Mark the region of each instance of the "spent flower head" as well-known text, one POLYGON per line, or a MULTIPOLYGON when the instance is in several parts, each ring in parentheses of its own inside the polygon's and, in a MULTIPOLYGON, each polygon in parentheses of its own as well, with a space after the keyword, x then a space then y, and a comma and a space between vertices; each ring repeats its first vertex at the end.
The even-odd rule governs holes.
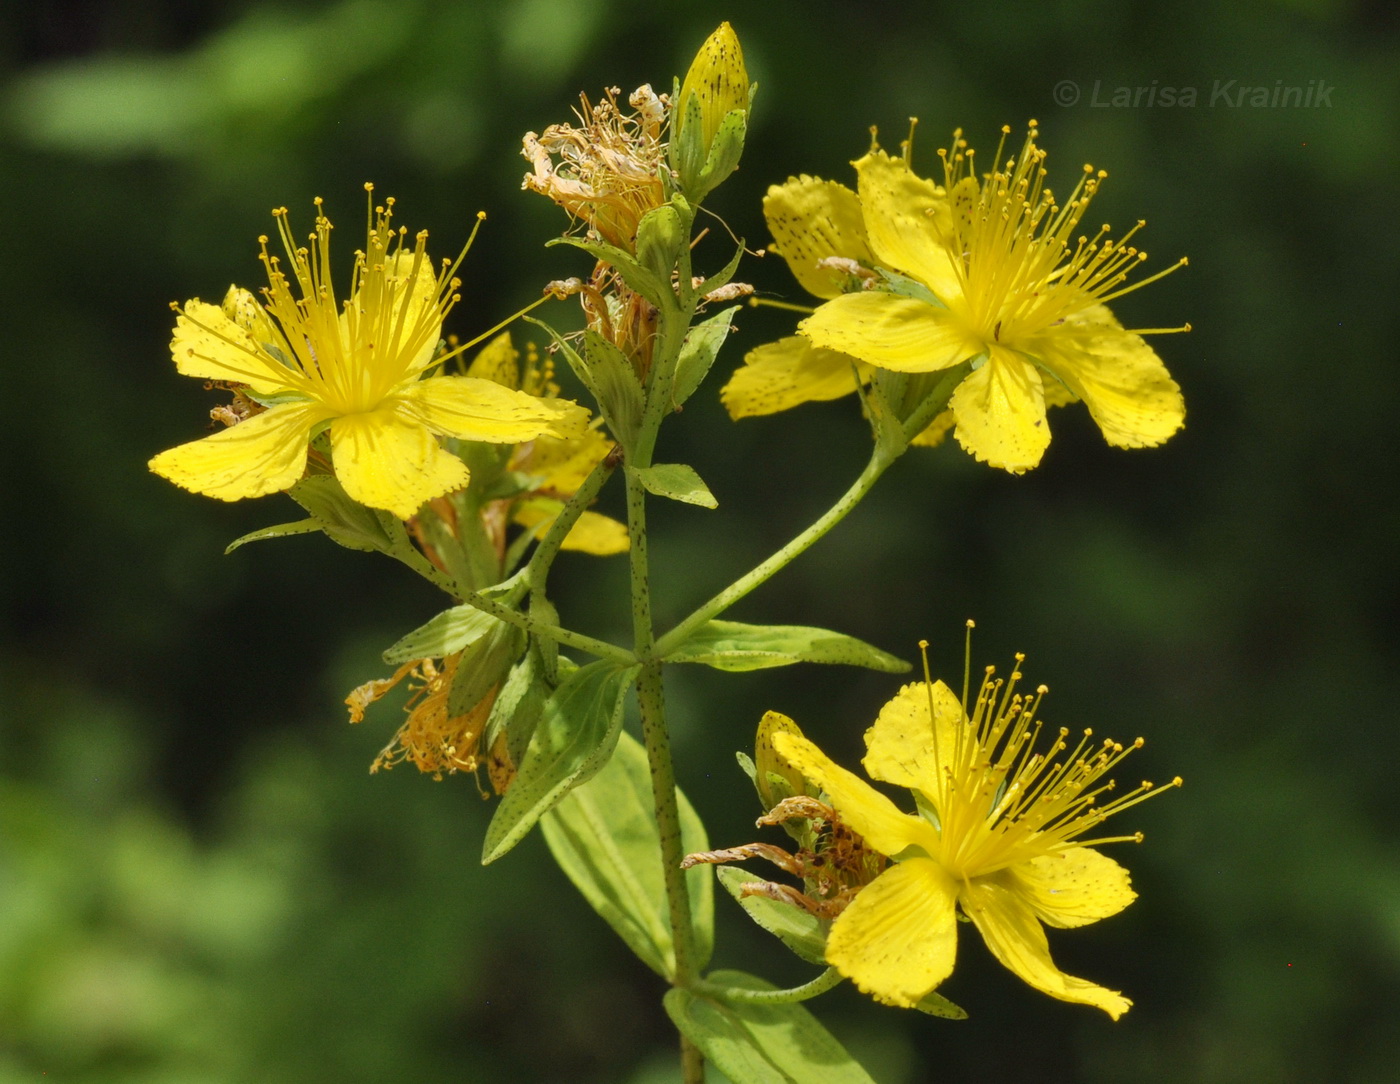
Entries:
POLYGON ((498 794, 504 790, 510 779, 508 755, 503 744, 486 756, 479 745, 497 693, 494 688, 467 712, 454 716, 449 709, 450 692, 462 657, 461 651, 441 660, 426 658, 403 663, 390 678, 373 680, 355 688, 346 698, 351 724, 362 722, 367 708, 407 678, 410 691, 405 708, 406 718, 391 741, 372 762, 371 773, 407 762, 437 779, 462 771, 475 774, 485 765, 498 794))
POLYGON ((1084 925, 1117 913, 1135 899, 1127 871, 1090 845, 1141 840, 1140 834, 1083 838, 1107 819, 1155 793, 1149 782, 1116 797, 1106 775, 1142 743, 1096 742, 1088 730, 1072 745, 1067 728, 1050 733, 1037 716, 1045 687, 1028 694, 1019 690, 1021 656, 1008 680, 998 679, 989 667, 971 706, 939 681, 907 684, 883 709, 866 735, 865 771, 872 779, 911 789, 918 813, 909 814, 855 775, 836 765, 804 736, 778 733, 774 747, 791 765, 823 790, 827 801, 867 844, 894 863, 863 889, 833 922, 826 950, 827 961, 879 1001, 913 1007, 954 970, 958 909, 975 925, 994 956, 1028 984, 1058 999, 1097 1006, 1117 1019, 1132 1003, 1119 993, 1062 972, 1052 962, 1042 923, 1062 928, 1084 925))
POLYGON ((446 359, 439 351, 442 320, 459 299, 456 271, 465 252, 435 269, 426 252, 426 230, 409 242, 406 229, 392 225, 393 199, 370 209, 364 250, 356 252, 348 296, 342 305, 333 286, 329 251, 332 226, 317 199, 315 229, 306 247, 295 243, 285 207, 274 212, 289 266, 268 250, 268 237, 259 238, 269 283, 261 306, 247 291, 235 291, 223 308, 194 299, 179 307, 171 351, 179 373, 234 384, 266 409, 241 419, 227 429, 161 453, 150 461, 151 470, 190 490, 230 501, 288 489, 304 474, 310 439, 328 429, 335 474, 352 500, 408 519, 426 501, 467 485, 468 467, 439 445, 438 436, 497 443, 516 443, 547 434, 564 437, 582 432, 587 412, 572 402, 540 399, 471 377, 425 375, 446 359))
POLYGON ((669 105, 666 95, 657 95, 647 83, 632 92, 628 102, 636 112, 624 112, 618 103, 619 88, 609 88, 595 105, 584 95, 576 114, 578 125, 552 124, 539 135, 530 131, 523 139, 522 155, 533 165, 521 187, 547 196, 585 224, 591 234, 626 251, 634 250, 638 225, 647 212, 664 204, 667 197, 662 176, 666 155, 665 130, 669 105))

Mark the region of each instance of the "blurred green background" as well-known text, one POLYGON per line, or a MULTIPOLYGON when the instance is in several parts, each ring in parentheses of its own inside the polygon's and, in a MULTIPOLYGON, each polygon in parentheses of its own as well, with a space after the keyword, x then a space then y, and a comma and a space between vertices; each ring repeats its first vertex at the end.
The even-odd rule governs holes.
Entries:
MULTIPOLYGON (((849 521, 733 616, 833 626, 907 655, 927 636, 938 672, 959 671, 963 619, 977 618, 977 664, 1028 651, 1027 677, 1051 685, 1048 720, 1148 743, 1125 779, 1186 777, 1186 788, 1127 816, 1148 842, 1118 849, 1142 898, 1114 921, 1051 936, 1058 963, 1137 1000, 1121 1022, 1031 992, 968 937, 947 993, 972 1013, 960 1024, 879 1008, 844 987, 811 1006, 882 1081, 1392 1081, 1400 1060, 1400 804, 1395 783, 1397 626, 1397 211, 1400 33, 1393 4, 1318 0, 1171 5, 1072 0, 994 5, 802 2, 670 5, 629 0, 337 0, 309 3, 56 0, 0 14, 0 180, 12 221, 0 266, 3 324, 0 725, 0 1080, 160 1084, 495 1081, 663 1082, 676 1077, 660 988, 554 869, 537 835, 489 870, 477 864, 488 806, 468 779, 365 771, 399 721, 389 702, 352 730, 339 703, 349 687, 384 673, 377 652, 439 605, 408 572, 310 536, 221 553, 235 535, 297 515, 284 496, 229 506, 189 495, 146 473, 150 454, 200 434, 214 397, 172 370, 167 302, 261 282, 255 240, 282 204, 307 225, 313 195, 355 229, 369 178, 445 253, 488 210, 451 330, 471 335, 538 294, 542 281, 587 271, 582 254, 541 247, 565 222, 550 203, 519 191, 521 134, 567 118, 578 91, 669 82, 720 18, 734 22, 760 90, 744 167, 712 200, 732 230, 760 245, 764 188, 800 171, 847 181, 875 123, 894 146, 917 114, 916 164, 931 172, 954 125, 988 152, 1000 125, 1038 118, 1061 188, 1087 160, 1113 175, 1092 214, 1121 228, 1144 216, 1151 270, 1187 253, 1191 267, 1115 306, 1127 326, 1195 325, 1155 343, 1188 396, 1188 428, 1161 450, 1111 451, 1081 408, 1059 412, 1045 464, 1019 479, 980 468, 954 447, 909 454, 849 521), (1209 98, 1230 79, 1238 86, 1332 86, 1329 106, 1255 109, 1209 98), (1198 87, 1196 108, 1096 107, 1118 87, 1198 87)), ((721 373, 672 424, 662 458, 695 463, 721 501, 715 513, 676 505, 655 513, 659 622, 670 623, 810 521, 860 470, 869 440, 852 400, 731 424, 716 402, 721 373)), ((882 675, 796 667, 747 675, 677 672, 670 690, 681 779, 720 846, 753 840, 756 802, 733 762, 765 708, 785 710, 844 763, 898 681, 882 675)), ((623 563, 566 554, 554 576, 560 606, 585 631, 624 638, 623 563)), ((787 984, 811 975, 721 897, 719 966, 742 966, 787 984)), ((789 313, 746 310, 720 370, 792 327, 789 313)), ((744 266, 762 292, 802 300, 780 261, 744 266)))

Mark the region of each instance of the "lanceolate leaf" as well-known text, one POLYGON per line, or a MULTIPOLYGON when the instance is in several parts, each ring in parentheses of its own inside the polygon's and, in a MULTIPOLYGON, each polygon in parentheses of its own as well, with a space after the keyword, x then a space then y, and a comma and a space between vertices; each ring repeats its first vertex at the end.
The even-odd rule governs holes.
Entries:
POLYGON ((735 304, 691 328, 685 338, 677 364, 672 393, 673 402, 678 407, 684 404, 704 380, 729 332, 733 315, 741 307, 735 304))
POLYGON ((513 780, 488 826, 483 848, 482 864, 488 864, 512 849, 549 809, 573 788, 593 777, 611 756, 620 730, 625 693, 637 674, 637 667, 620 668, 608 661, 598 661, 569 674, 550 695, 513 780))
MULTIPOLYGON (((644 963, 666 979, 674 975, 674 953, 647 758, 641 743, 624 731, 612 759, 592 780, 574 789, 541 819, 541 829, 556 861, 587 900, 644 963)), ((700 968, 708 962, 713 940, 713 889, 707 866, 696 866, 686 873, 700 968)), ((683 849, 688 853, 708 849, 707 836, 696 812, 682 793, 679 797, 683 849)))
POLYGON ((313 517, 304 520, 271 526, 254 531, 239 537, 229 544, 224 551, 226 556, 247 543, 322 531, 323 527, 322 522, 313 517))
POLYGON ((713 619, 703 625, 667 657, 670 662, 702 663, 725 671, 745 671, 808 662, 859 666, 890 673, 901 673, 910 669, 910 664, 856 638, 818 628, 798 626, 762 626, 713 619))
POLYGON ((650 467, 626 467, 647 491, 655 495, 708 508, 717 508, 717 501, 694 469, 684 464, 657 464, 650 467))
MULTIPOLYGON (((666 1010, 677 1027, 735 1084, 874 1084, 873 1080, 803 1004, 758 1004, 704 995, 676 986, 664 998, 666 1010)), ((774 986, 740 971, 719 971, 706 977, 710 982, 750 990, 771 990, 774 986)))

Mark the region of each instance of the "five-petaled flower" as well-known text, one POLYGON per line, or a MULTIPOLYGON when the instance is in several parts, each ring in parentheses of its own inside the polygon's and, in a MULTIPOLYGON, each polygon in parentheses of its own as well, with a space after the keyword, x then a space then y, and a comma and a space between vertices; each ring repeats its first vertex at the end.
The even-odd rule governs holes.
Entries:
POLYGON ((1043 726, 1035 717, 1044 687, 1031 697, 1017 692, 1018 672, 1005 685, 988 671, 970 715, 943 682, 907 684, 884 708, 866 736, 865 770, 873 779, 912 789, 918 813, 909 815, 860 778, 836 765, 805 737, 781 732, 773 737, 778 752, 797 770, 820 787, 844 821, 893 863, 859 893, 831 925, 826 960, 877 1000, 910 1008, 953 972, 958 908, 972 921, 997 959, 1030 985, 1058 999, 1098 1006, 1116 1019, 1132 1004, 1122 994, 1061 972, 1051 960, 1043 925, 1077 927, 1117 913, 1135 898, 1126 869, 1087 845, 1137 839, 1141 836, 1078 839, 1109 816, 1142 800, 1152 789, 1147 783, 1113 801, 1097 801, 1113 785, 1099 780, 1142 741, 1127 747, 1109 741, 1092 748, 1089 733, 1069 752, 1062 729, 1047 751, 1034 750, 1043 726))
MULTIPOLYGON (((973 170, 974 153, 956 132, 952 152, 942 151, 944 185, 916 176, 907 161, 874 149, 857 161, 858 206, 848 189, 809 179, 785 201, 808 210, 803 220, 785 223, 779 247, 809 291, 830 299, 798 326, 820 353, 805 354, 787 340, 767 359, 772 374, 757 370, 749 380, 772 376, 763 389, 771 398, 780 384, 791 401, 832 397, 854 386, 848 356, 875 367, 906 373, 936 372, 970 361, 971 372, 955 389, 950 404, 957 438, 967 451, 996 467, 1019 473, 1038 464, 1050 441, 1045 407, 1082 399, 1111 445, 1139 448, 1161 444, 1184 424, 1182 393, 1139 331, 1125 330, 1104 304, 1184 264, 1129 285, 1127 274, 1147 257, 1128 242, 1140 225, 1115 242, 1104 227, 1090 237, 1075 232, 1106 173, 1087 167, 1068 199, 1059 202, 1045 185, 1044 158, 1033 123, 1020 153, 980 179, 973 170), (862 289, 844 293, 837 284, 842 263, 875 268, 862 289)), ((757 413, 739 400, 730 412, 757 413)))
POLYGON ((469 472, 463 462, 442 447, 437 437, 512 444, 542 436, 571 437, 583 433, 587 411, 570 401, 540 399, 476 377, 423 375, 452 355, 438 354, 443 319, 459 298, 455 262, 435 270, 426 253, 426 231, 408 245, 404 228, 392 228, 392 199, 370 215, 365 251, 357 252, 348 300, 341 307, 332 288, 329 257, 330 224, 317 202, 315 230, 308 247, 296 247, 284 208, 274 212, 299 296, 263 236, 261 258, 269 275, 265 309, 245 291, 232 290, 224 308, 194 299, 180 307, 171 350, 179 373, 237 384, 267 408, 213 435, 165 451, 150 460, 150 469, 187 489, 229 501, 286 490, 303 475, 310 439, 327 428, 335 475, 353 500, 407 519, 427 500, 466 486, 469 472))

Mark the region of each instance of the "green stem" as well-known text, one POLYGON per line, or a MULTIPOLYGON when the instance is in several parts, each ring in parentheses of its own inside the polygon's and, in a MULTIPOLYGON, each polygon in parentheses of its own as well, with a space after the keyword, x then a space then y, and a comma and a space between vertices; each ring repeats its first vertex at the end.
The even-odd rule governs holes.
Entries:
MULTIPOLYGON (((665 715, 661 663, 654 658, 654 633, 651 608, 645 490, 630 469, 626 473, 631 595, 635 657, 643 662, 636 687, 653 794, 653 806, 659 832, 660 852, 674 952, 673 984, 685 987, 698 979, 688 886, 681 865, 683 854, 675 773, 665 715)), ((680 313, 663 311, 648 387, 646 408, 629 466, 649 467, 660 423, 670 409, 671 381, 687 321, 679 319, 680 313)), ((684 1084, 704 1084, 704 1055, 686 1038, 681 1036, 681 1063, 684 1084)))
POLYGON ((469 593, 462 599, 463 603, 470 605, 505 622, 516 626, 533 635, 544 637, 565 646, 573 647, 624 666, 636 665, 637 660, 633 653, 613 644, 551 624, 535 619, 524 613, 476 593, 469 593))
POLYGON ((804 531, 749 572, 714 596, 657 641, 654 650, 657 657, 664 658, 687 639, 696 629, 722 612, 762 584, 804 552, 838 523, 859 503, 897 456, 877 445, 868 464, 854 483, 830 509, 804 531))
POLYGON ((740 1002, 756 1004, 789 1004, 808 1000, 828 991, 844 981, 844 977, 833 967, 829 967, 810 982, 794 988, 774 990, 755 990, 716 984, 702 981, 696 984, 694 988, 697 992, 731 1002, 740 1002))
POLYGON ((571 496, 539 542, 526 567, 526 575, 533 590, 543 592, 545 579, 552 564, 570 531, 582 514, 595 499, 616 467, 609 454, 599 461, 576 492, 571 496))

